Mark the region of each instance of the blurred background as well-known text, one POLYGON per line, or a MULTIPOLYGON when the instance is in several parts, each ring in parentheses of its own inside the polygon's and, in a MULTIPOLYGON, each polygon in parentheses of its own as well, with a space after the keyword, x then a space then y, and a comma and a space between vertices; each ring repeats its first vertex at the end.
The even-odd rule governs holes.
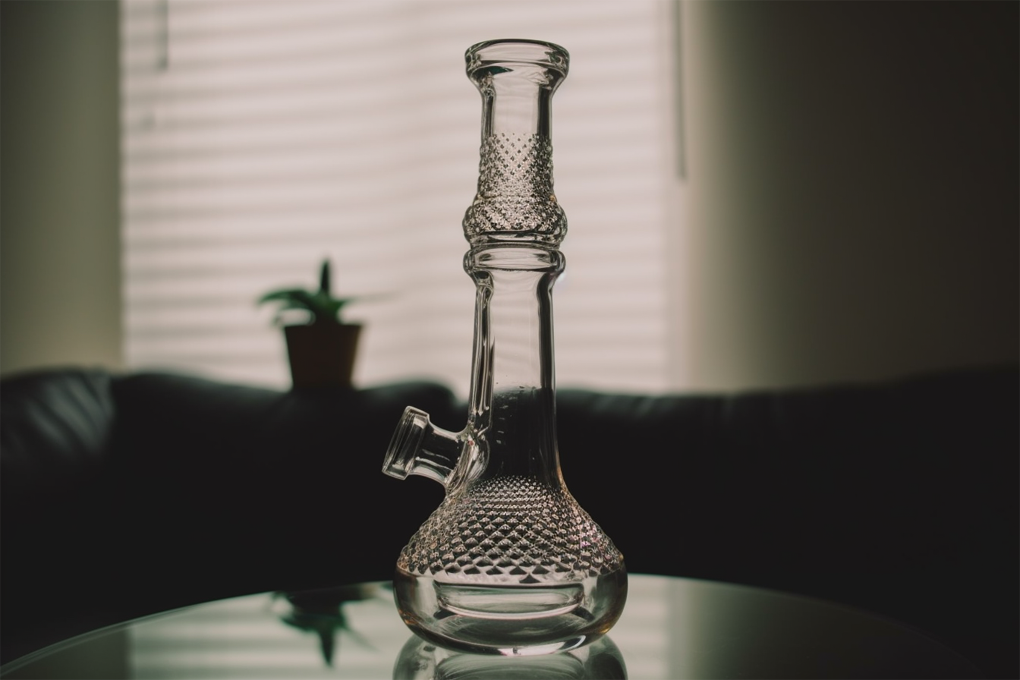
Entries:
POLYGON ((410 378, 438 379, 466 395, 470 366, 474 286, 460 268, 466 245, 459 224, 477 183, 481 99, 463 73, 463 51, 482 39, 524 37, 556 42, 572 53, 571 71, 553 102, 556 190, 568 217, 567 270, 554 294, 558 385, 634 392, 751 389, 885 378, 936 369, 1016 361, 1020 340, 1020 218, 1018 2, 686 2, 659 0, 466 2, 458 1, 5 0, 1 3, 0 374, 71 363, 121 369, 170 368, 226 380, 286 388, 289 378, 282 333, 254 300, 270 288, 317 285, 317 264, 328 256, 339 295, 381 295, 350 307, 346 318, 366 324, 355 379, 360 386, 410 378))

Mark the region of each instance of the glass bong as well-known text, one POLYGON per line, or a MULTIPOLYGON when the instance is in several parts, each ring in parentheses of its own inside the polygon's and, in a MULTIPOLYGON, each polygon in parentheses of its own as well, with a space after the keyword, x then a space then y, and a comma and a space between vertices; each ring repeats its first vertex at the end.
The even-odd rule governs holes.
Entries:
POLYGON ((457 434, 431 425, 427 414, 410 406, 405 410, 386 454, 383 472, 400 479, 414 473, 438 481, 445 486, 445 499, 400 552, 394 582, 395 598, 403 620, 418 636, 449 649, 510 656, 542 654, 579 647, 603 636, 619 618, 626 600, 627 580, 622 554, 568 492, 561 473, 556 439, 551 289, 565 262, 558 248, 566 233, 566 218, 552 191, 551 97, 568 72, 568 53, 558 45, 528 40, 496 40, 477 44, 466 51, 467 73, 482 94, 483 108, 478 191, 462 222, 469 247, 463 266, 476 283, 474 346, 468 422, 457 434))

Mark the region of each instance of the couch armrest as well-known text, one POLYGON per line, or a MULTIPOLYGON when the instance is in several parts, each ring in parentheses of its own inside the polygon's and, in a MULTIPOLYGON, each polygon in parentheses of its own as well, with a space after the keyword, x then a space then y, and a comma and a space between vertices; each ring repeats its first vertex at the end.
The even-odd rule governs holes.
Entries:
POLYGON ((26 502, 32 498, 38 503, 48 502, 93 476, 108 462, 115 415, 110 375, 103 370, 56 369, 23 374, 3 380, 0 390, 0 477, 4 502, 26 502))

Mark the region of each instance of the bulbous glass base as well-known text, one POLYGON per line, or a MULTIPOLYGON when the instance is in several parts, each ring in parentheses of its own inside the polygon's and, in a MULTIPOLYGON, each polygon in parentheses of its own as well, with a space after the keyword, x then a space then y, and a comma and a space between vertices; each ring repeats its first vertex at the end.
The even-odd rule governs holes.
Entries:
POLYGON ((415 575, 398 568, 393 582, 397 607, 405 623, 419 636, 445 648, 476 653, 509 656, 539 655, 577 648, 600 638, 614 625, 622 612, 626 600, 627 586, 626 571, 622 564, 615 571, 574 582, 515 585, 502 584, 488 585, 444 581, 441 576, 415 575))

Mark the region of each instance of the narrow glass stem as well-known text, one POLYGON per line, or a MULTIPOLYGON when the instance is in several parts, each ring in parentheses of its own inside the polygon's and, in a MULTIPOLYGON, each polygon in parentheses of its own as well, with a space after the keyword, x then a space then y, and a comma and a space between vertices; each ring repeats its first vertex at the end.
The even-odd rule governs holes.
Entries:
POLYGON ((465 267, 477 284, 476 314, 471 407, 467 432, 485 477, 516 475, 538 478, 549 485, 560 484, 555 422, 555 399, 552 314, 552 287, 563 268, 563 257, 559 252, 538 247, 494 246, 474 249, 467 254, 465 267))

